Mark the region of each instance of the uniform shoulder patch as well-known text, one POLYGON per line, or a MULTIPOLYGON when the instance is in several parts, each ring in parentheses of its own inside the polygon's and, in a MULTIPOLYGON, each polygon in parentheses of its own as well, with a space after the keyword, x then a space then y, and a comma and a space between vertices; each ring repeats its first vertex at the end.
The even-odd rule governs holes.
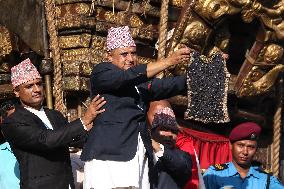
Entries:
POLYGON ((262 169, 261 167, 257 167, 255 170, 261 173, 267 174, 271 174, 272 176, 272 172, 270 172, 270 171, 266 169, 262 169))
POLYGON ((213 166, 217 172, 218 171, 224 170, 228 168, 228 165, 226 164, 216 164, 213 166))

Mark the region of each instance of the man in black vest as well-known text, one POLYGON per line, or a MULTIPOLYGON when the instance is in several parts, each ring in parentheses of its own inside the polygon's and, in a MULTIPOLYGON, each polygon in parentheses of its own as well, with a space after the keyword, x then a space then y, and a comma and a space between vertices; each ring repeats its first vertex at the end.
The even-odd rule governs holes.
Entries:
POLYGON ((121 187, 150 188, 149 179, 151 183, 156 178, 152 171, 153 165, 153 149, 151 143, 150 136, 146 124, 146 115, 150 101, 168 98, 182 93, 186 94, 186 77, 182 76, 160 79, 152 78, 157 74, 169 67, 180 63, 189 59, 190 48, 182 48, 176 51, 168 57, 164 59, 144 65, 137 65, 136 47, 135 43, 130 34, 128 26, 111 28, 108 30, 107 42, 108 58, 109 62, 104 62, 95 66, 92 72, 91 79, 91 97, 100 94, 107 100, 106 110, 94 123, 96 126, 90 132, 87 142, 84 147, 82 153, 81 158, 85 163, 85 173, 84 188, 107 189, 121 187), (148 171, 150 176, 148 178, 148 171))

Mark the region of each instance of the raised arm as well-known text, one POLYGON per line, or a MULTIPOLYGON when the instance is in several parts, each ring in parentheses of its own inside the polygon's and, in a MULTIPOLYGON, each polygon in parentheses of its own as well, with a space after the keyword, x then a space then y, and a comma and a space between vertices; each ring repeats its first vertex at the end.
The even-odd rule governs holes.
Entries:
POLYGON ((150 78, 154 76, 164 70, 170 67, 171 66, 176 65, 180 63, 189 59, 190 57, 190 51, 192 51, 188 48, 187 47, 179 49, 171 54, 171 55, 164 59, 158 60, 158 61, 147 64, 147 77, 150 78))
POLYGON ((126 70, 121 69, 111 63, 102 63, 94 67, 91 77, 91 89, 92 95, 99 93, 102 93, 119 90, 127 87, 141 84, 147 81, 154 76, 169 67, 173 65, 181 63, 189 58, 190 48, 183 48, 178 50, 173 53, 168 57, 159 61, 150 63, 146 65, 142 65, 134 66, 126 70))

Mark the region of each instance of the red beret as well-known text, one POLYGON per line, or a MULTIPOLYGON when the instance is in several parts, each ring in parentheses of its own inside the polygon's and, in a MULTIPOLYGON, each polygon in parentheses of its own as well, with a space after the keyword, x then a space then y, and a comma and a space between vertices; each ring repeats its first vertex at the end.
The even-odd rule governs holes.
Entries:
POLYGON ((229 136, 229 140, 232 142, 238 141, 241 140, 257 140, 259 135, 260 135, 261 129, 261 128, 258 124, 251 122, 246 122, 238 125, 232 130, 229 136))

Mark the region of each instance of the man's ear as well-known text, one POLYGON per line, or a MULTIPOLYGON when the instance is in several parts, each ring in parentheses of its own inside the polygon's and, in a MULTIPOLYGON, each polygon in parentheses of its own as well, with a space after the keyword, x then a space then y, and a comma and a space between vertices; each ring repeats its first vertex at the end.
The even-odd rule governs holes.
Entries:
POLYGON ((14 88, 13 91, 16 97, 19 98, 19 89, 18 88, 14 88))
POLYGON ((232 144, 233 143, 229 142, 229 147, 231 151, 232 149, 232 144))
POLYGON ((113 62, 111 61, 113 60, 111 52, 108 52, 107 55, 107 59, 109 62, 113 62))

